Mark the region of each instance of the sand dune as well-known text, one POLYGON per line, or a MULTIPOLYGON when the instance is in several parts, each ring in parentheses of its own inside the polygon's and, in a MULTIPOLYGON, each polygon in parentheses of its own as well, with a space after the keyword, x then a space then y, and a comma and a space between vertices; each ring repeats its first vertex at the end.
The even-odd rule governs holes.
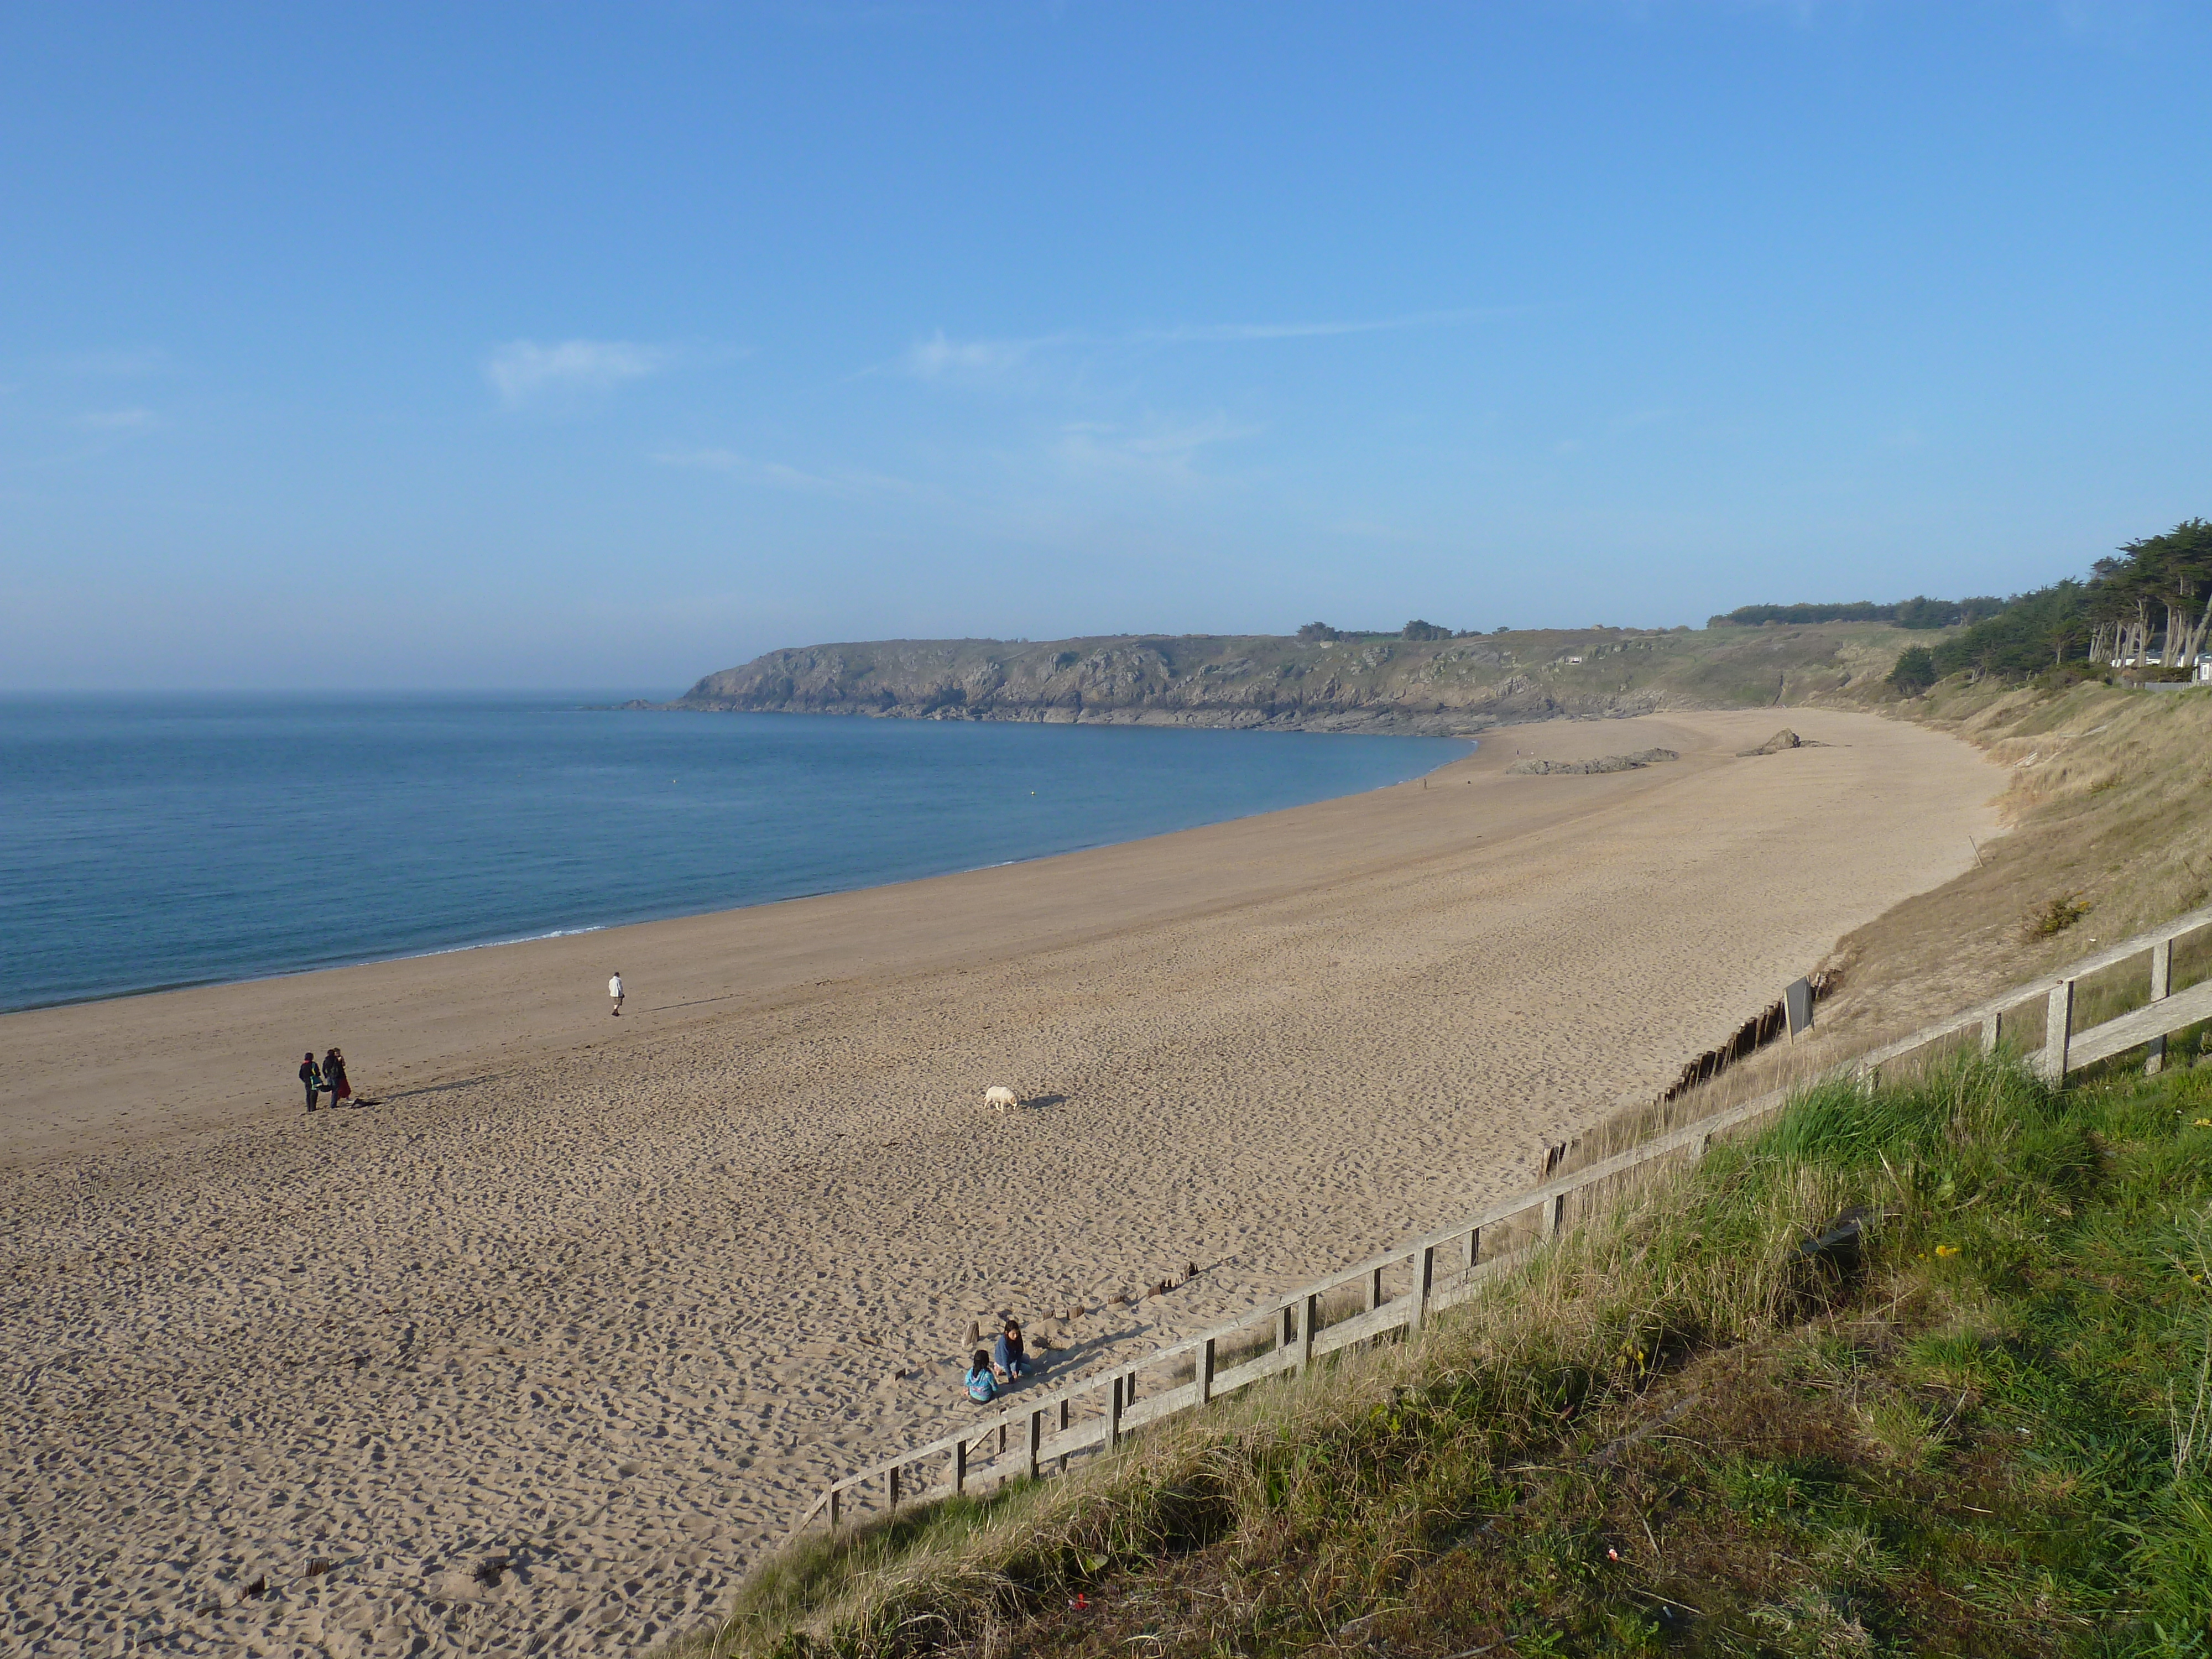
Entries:
POLYGON ((701 1619, 832 1471, 945 1431, 963 1410, 950 1367, 971 1317, 1090 1305, 1195 1261, 1205 1271, 1173 1295, 1076 1322, 1062 1367, 1097 1366, 1521 1185, 1539 1148, 1724 1036, 1849 929, 1965 867, 2001 780, 1963 744, 1875 718, 1792 709, 1790 723, 1835 746, 1738 760, 1781 722, 1773 712, 1513 728, 1421 784, 1038 864, 588 936, 0 1019, 0 1142, 7 1280, 0 1585, 17 1650, 318 1653, 609 1652, 653 1642, 701 1619), (380 1107, 303 1118, 290 1066, 336 1041, 380 1107), (1503 776, 1516 750, 1574 760, 1657 746, 1682 760, 1612 775, 1503 776), (994 1082, 1045 1103, 1006 1116, 980 1108, 994 1082), (633 993, 617 1025, 601 988, 615 965, 633 993))

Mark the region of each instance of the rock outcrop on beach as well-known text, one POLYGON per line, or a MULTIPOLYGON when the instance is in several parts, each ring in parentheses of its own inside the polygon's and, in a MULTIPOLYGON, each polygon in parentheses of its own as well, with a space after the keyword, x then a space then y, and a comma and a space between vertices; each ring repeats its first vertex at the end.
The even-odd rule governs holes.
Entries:
POLYGON ((1828 746, 1816 740, 1802 738, 1795 730, 1786 727, 1778 731, 1765 743, 1756 747, 1738 751, 1738 757, 1753 757, 1775 754, 1796 748, 1828 746))
POLYGON ((1630 717, 1667 708, 1751 707, 1832 692, 1887 674, 1899 649, 1899 629, 1863 623, 1802 627, 1518 631, 1416 641, 1389 635, 1313 640, 1274 636, 1137 635, 1050 641, 902 641, 829 644, 770 652, 749 663, 707 676, 668 708, 708 711, 817 713, 920 719, 1139 724, 1445 734, 1472 733, 1496 725, 1558 718, 1630 717))
POLYGON ((1516 762, 1504 769, 1509 775, 1584 775, 1607 774, 1646 767, 1652 764, 1679 760, 1680 754, 1673 749, 1654 748, 1632 753, 1577 762, 1559 762, 1540 759, 1526 759, 1516 762))

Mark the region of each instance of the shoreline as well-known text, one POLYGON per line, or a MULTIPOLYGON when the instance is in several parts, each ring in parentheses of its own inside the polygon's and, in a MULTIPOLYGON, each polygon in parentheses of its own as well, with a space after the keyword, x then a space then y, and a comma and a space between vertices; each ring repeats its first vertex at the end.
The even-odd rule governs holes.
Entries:
POLYGON ((1528 720, 1445 708, 1413 712, 1387 703, 1363 706, 1326 714, 1274 715, 1248 708, 1164 708, 1145 706, 1109 706, 1101 713, 1049 705, 1024 705, 947 712, 909 707, 843 703, 806 708, 758 707, 679 700, 661 702, 637 700, 608 707, 609 712, 845 719, 954 725, 1024 725, 1288 733, 1338 737, 1425 737, 1478 742, 1483 735, 1514 724, 1551 724, 1557 719, 1590 720, 1634 718, 1659 712, 1654 699, 1632 699, 1634 707, 1528 720))
MULTIPOLYGON (((1267 807, 1143 835, 1083 842, 981 864, 958 865, 884 878, 865 878, 848 885, 827 885, 733 904, 715 902, 647 911, 601 921, 381 953, 341 957, 301 967, 233 977, 191 977, 0 1006, 0 1021, 18 1014, 131 1001, 151 996, 280 982, 305 975, 413 961, 463 952, 532 945, 542 941, 709 917, 729 916, 770 907, 1023 865, 1247 820, 1396 787, 1429 775, 1416 772, 1383 785, 1366 784, 1286 807, 1267 807)), ((1326 735, 1435 738, 1438 734, 1399 732, 1313 732, 1304 735, 1326 735)), ((580 708, 574 713, 622 712, 638 704, 580 708)), ((1477 738, 1470 735, 1443 739, 1464 744, 1468 754, 1480 746, 1477 738)), ((1165 725, 1152 722, 1090 721, 1092 726, 1165 725)), ((1468 757, 1463 754, 1438 761, 1429 774, 1468 757)), ((654 713, 673 706, 652 705, 654 713)))
POLYGON ((605 1013, 601 934, 0 1019, 0 1208, 19 1273, 9 1358, 27 1384, 4 1419, 16 1469, 0 1512, 0 1555, 64 1588, 106 1581, 74 1621, 209 1653, 265 1639, 353 1655, 420 1638, 441 1656, 545 1638, 549 1655, 642 1650, 703 1620, 830 1475, 945 1431, 964 1409, 952 1368, 968 1321, 1013 1307, 1050 1353, 1046 1387, 1115 1363, 1519 1187, 1543 1145, 1600 1120, 1623 1093, 1655 1090, 1865 919, 1964 870, 2005 776, 1959 739, 1876 717, 1804 709, 1790 723, 1832 746, 1737 759, 1778 723, 1772 709, 1524 728, 1518 743, 1560 761, 1668 746, 1681 761, 1608 775, 1508 775, 1515 744, 1496 744, 1418 782, 1054 859, 629 930, 618 942, 636 1016, 605 1013), (290 1071, 301 1025, 343 1036, 358 1085, 382 1105, 304 1118, 290 1071), (492 1551, 528 1565, 497 1587, 470 1586, 466 1566, 492 1551), (1189 1262, 1201 1273, 1164 1297, 1115 1303, 1189 1262), (995 1083, 1030 1103, 1003 1116, 980 1102, 995 1083))
MULTIPOLYGON (((884 897, 896 905, 902 895, 927 896, 940 884, 962 884, 1009 871, 1044 871, 1064 862, 1130 853, 1139 865, 1149 860, 1143 850, 1244 826, 1266 824, 1420 784, 1449 767, 1465 764, 1480 754, 1480 744, 1466 738, 1467 753, 1413 777, 1291 807, 1277 808, 1145 836, 884 883, 765 900, 751 904, 623 922, 306 969, 255 978, 220 980, 0 1011, 0 1172, 21 1160, 15 1111, 29 1091, 18 1085, 10 1062, 12 1041, 27 1024, 54 1017, 81 1016, 98 1024, 103 1010, 131 1024, 131 1011, 167 1007, 170 1000, 193 1000, 177 1024, 191 1027, 202 1024, 198 999, 210 999, 213 1007, 222 1007, 258 991, 273 994, 292 1006, 346 1000, 341 976, 384 976, 467 957, 523 962, 529 952, 631 934, 638 948, 625 954, 634 957, 679 939, 688 946, 696 933, 743 929, 749 919, 775 916, 799 908, 884 897)), ((353 1073, 357 1094, 400 1097, 450 1085, 450 1078, 475 1066, 453 1054, 434 1053, 403 1060, 397 1073, 353 1073)), ((236 1115, 228 1112, 190 1113, 154 1129, 153 1134, 216 1127, 236 1115)), ((264 1091, 250 1089, 222 1097, 221 1104, 252 1110, 264 1091)), ((282 1112, 289 1091, 268 1091, 267 1109, 282 1112)), ((40 1158, 70 1156, 69 1147, 50 1144, 42 1148, 40 1158)), ((429 985, 407 988, 419 994, 435 990, 429 985)), ((582 998, 597 1012, 597 1004, 586 994, 582 998)), ((511 1046, 514 1039, 501 1039, 500 1048, 511 1046)), ((169 1026, 156 1015, 154 1024, 169 1026)))

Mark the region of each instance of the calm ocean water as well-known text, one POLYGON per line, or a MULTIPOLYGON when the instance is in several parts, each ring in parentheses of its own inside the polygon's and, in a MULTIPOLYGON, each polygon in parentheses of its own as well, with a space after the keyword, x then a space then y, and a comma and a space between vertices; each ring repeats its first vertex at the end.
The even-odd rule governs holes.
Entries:
POLYGON ((64 698, 0 699, 0 1009, 16 1009, 173 986, 228 981, 729 908, 1042 856, 1352 793, 1414 776, 1466 750, 1457 740, 776 716, 618 713, 579 707, 617 698, 592 696, 64 698))

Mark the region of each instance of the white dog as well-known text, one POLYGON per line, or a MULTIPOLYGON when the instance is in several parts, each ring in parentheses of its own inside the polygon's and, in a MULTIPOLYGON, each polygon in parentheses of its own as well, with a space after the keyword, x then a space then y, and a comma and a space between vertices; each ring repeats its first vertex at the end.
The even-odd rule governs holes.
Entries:
POLYGON ((1002 1112, 1019 1106, 1019 1101, 1013 1091, 1002 1085, 995 1085, 987 1089, 984 1094, 984 1103, 1002 1112))

